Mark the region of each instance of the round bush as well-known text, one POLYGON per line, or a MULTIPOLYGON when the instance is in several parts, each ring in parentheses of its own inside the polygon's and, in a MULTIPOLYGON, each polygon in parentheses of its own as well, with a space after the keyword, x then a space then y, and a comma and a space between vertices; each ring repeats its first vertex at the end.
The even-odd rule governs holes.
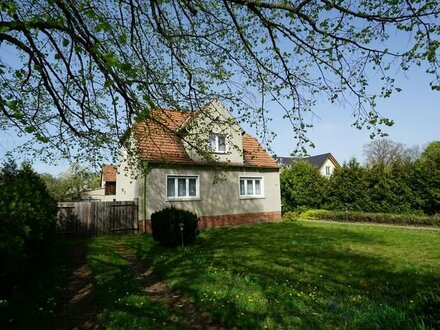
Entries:
POLYGON ((179 209, 172 207, 153 213, 151 216, 151 222, 153 237, 154 240, 165 246, 172 247, 180 246, 182 243, 182 236, 180 224, 183 224, 183 242, 185 246, 194 242, 195 239, 199 232, 198 227, 198 219, 196 214, 189 211, 179 209))

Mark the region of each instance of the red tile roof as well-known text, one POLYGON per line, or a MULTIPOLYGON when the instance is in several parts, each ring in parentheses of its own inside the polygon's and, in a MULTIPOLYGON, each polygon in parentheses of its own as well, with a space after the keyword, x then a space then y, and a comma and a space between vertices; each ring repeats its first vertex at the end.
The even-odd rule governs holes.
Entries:
MULTIPOLYGON (((159 162, 189 164, 201 164, 200 162, 193 161, 187 153, 180 138, 176 135, 176 131, 194 117, 197 113, 168 110, 153 110, 147 119, 133 126, 133 130, 139 154, 138 155, 140 159, 152 162, 159 162)), ((278 168, 278 165, 261 146, 257 140, 246 133, 243 137, 243 146, 244 166, 261 167, 278 168)))
POLYGON ((112 165, 103 165, 102 170, 102 177, 104 182, 116 182, 116 172, 117 174, 116 168, 112 165))
POLYGON ((186 152, 180 139, 176 136, 175 132, 181 125, 192 113, 186 112, 182 112, 167 110, 153 110, 150 114, 148 119, 134 125, 134 132, 140 159, 150 161, 179 162, 191 162, 190 158, 186 152))
POLYGON ((264 150, 256 138, 253 137, 248 134, 243 134, 243 144, 244 164, 249 165, 267 167, 279 167, 275 160, 271 157, 269 155, 266 150, 264 150))

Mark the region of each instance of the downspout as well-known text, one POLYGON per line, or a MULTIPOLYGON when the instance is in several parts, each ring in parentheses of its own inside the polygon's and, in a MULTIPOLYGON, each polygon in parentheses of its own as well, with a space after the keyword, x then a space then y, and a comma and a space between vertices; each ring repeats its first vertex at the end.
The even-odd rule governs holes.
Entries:
POLYGON ((142 164, 143 180, 142 199, 142 211, 143 225, 144 233, 148 232, 147 231, 146 227, 147 219, 146 220, 147 214, 147 182, 148 168, 148 164, 145 160, 142 164))

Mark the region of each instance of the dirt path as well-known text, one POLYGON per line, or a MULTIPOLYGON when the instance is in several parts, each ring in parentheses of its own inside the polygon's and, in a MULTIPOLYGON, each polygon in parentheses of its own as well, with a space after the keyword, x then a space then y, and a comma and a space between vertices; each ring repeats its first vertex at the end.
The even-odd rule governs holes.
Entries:
POLYGON ((73 249, 71 254, 72 262, 72 266, 68 283, 64 290, 60 308, 59 319, 56 329, 102 329, 97 320, 98 311, 95 296, 95 292, 93 284, 93 278, 91 269, 86 265, 86 252, 84 247, 78 245, 73 249))
POLYGON ((211 315, 207 313, 202 313, 198 311, 194 302, 189 299, 177 291, 171 288, 156 274, 152 268, 147 266, 121 243, 118 243, 115 247, 115 252, 117 253, 129 262, 134 272, 138 274, 137 279, 148 297, 154 301, 159 301, 164 303, 168 306, 171 320, 177 318, 176 314, 180 315, 179 322, 189 329, 227 329, 222 325, 220 325, 213 321, 211 315))

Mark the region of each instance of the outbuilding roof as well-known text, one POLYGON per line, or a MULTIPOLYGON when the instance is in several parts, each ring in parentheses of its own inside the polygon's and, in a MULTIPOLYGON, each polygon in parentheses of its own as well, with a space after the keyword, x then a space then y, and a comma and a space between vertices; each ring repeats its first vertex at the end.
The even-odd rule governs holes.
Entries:
POLYGON ((116 174, 117 172, 115 166, 111 165, 103 165, 102 168, 102 180, 105 182, 116 182, 116 174))

